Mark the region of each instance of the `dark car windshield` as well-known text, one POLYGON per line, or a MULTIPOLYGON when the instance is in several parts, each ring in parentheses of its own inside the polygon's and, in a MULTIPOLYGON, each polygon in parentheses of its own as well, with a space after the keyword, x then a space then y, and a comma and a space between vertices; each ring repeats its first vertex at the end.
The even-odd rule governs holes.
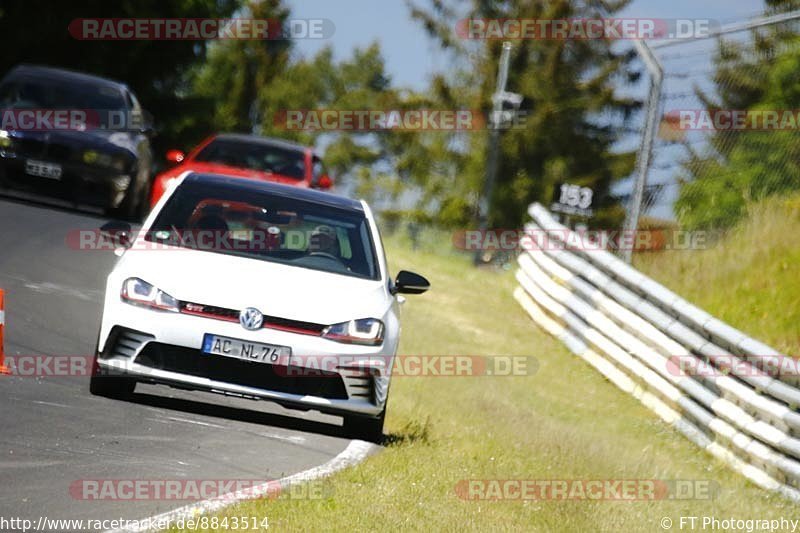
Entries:
POLYGON ((127 108, 124 96, 119 89, 105 84, 94 84, 70 80, 50 79, 17 78, 9 80, 0 85, 0 109, 31 109, 35 108, 50 109, 114 110, 123 110, 127 108))
POLYGON ((178 188, 165 205, 145 238, 149 241, 217 253, 241 256, 328 272, 379 280, 375 249, 365 214, 361 212, 224 184, 186 183, 178 188))
POLYGON ((235 167, 253 169, 266 172, 274 173, 301 180, 305 177, 305 154, 300 150, 287 149, 263 143, 235 139, 215 139, 195 156, 195 160, 201 162, 217 163, 235 167))

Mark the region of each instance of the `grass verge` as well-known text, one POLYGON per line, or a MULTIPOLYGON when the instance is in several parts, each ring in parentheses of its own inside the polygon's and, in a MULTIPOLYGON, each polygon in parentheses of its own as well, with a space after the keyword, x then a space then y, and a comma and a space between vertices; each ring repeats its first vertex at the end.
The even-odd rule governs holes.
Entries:
MULTIPOLYGON (((426 530, 659 531, 663 516, 671 519, 677 531, 680 516, 752 519, 791 518, 796 507, 777 496, 762 491, 699 450, 550 337, 538 330, 510 296, 515 285, 512 272, 500 273, 473 269, 468 257, 391 246, 388 254, 393 271, 405 268, 425 274, 434 288, 426 295, 408 298, 404 311, 404 331, 400 353, 421 354, 533 355, 540 365, 534 375, 519 377, 396 378, 393 383, 386 425, 390 444, 361 464, 331 477, 326 499, 281 498, 246 502, 227 509, 219 516, 267 516, 272 529, 295 531, 333 530, 338 531, 387 529, 426 530), (617 479, 713 480, 720 485, 715 500, 612 501, 466 501, 458 497, 455 486, 464 479, 606 480, 617 479)), ((645 267, 658 270, 654 256, 645 267)), ((757 281, 748 291, 755 295, 757 281)))
POLYGON ((800 268, 800 243, 796 236, 800 234, 800 195, 790 200, 773 199, 750 206, 748 217, 728 234, 724 240, 704 250, 676 250, 635 256, 634 266, 663 284, 686 299, 724 321, 788 354, 800 357, 800 268))

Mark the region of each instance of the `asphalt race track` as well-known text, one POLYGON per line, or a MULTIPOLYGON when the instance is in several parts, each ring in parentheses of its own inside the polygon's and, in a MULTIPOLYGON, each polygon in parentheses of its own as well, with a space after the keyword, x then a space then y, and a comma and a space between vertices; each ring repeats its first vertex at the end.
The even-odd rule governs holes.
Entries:
MULTIPOLYGON (((343 435, 340 418, 285 409, 276 405, 206 393, 185 392, 162 386, 139 385, 131 402, 90 396, 87 376, 32 377, 0 376, 0 516, 36 519, 43 515, 49 518, 138 519, 186 505, 192 501, 133 501, 77 499, 70 495, 69 486, 78 480, 275 479, 325 463, 346 448, 350 441, 343 435)), ((0 287, 6 291, 5 349, 7 355, 91 355, 97 337, 105 277, 116 259, 112 251, 81 251, 66 245, 68 231, 98 228, 107 220, 99 216, 36 202, 0 197, 0 287)))

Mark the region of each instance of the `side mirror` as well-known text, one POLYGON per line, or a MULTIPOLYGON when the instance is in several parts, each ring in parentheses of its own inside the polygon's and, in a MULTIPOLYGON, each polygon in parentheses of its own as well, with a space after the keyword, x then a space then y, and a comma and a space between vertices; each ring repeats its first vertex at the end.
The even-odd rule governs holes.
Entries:
POLYGON ((401 293, 408 294, 421 294, 425 292, 430 288, 430 284, 427 279, 422 276, 412 272, 406 271, 400 271, 395 279, 392 291, 393 294, 401 293))
POLYGON ((328 174, 323 174, 319 179, 317 184, 317 188, 323 190, 330 189, 333 185, 333 181, 328 174))
POLYGON ((178 164, 182 162, 185 158, 184 152, 175 149, 171 149, 166 152, 166 160, 171 163, 178 164))
POLYGON ((105 238, 111 239, 117 247, 128 248, 132 243, 132 228, 130 224, 122 221, 110 221, 100 227, 100 234, 105 238))

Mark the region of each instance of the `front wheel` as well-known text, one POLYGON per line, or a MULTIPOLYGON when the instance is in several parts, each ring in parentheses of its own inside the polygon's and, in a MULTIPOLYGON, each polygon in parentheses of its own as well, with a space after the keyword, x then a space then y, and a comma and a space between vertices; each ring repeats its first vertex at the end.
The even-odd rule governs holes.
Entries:
POLYGON ((112 398, 126 398, 133 394, 136 386, 136 381, 130 378, 104 375, 102 371, 97 364, 96 355, 95 358, 92 374, 90 378, 90 384, 89 388, 92 395, 101 396, 112 398))
POLYGON ((138 222, 144 222, 151 209, 150 199, 152 191, 152 183, 148 180, 143 188, 143 190, 139 196, 135 215, 138 222))
POLYGON ((111 218, 115 218, 132 222, 141 222, 149 209, 149 193, 150 185, 147 174, 142 171, 137 171, 135 178, 131 181, 123 199, 119 206, 115 208, 110 207, 105 210, 105 215, 111 218))
POLYGON ((114 398, 126 398, 133 394, 136 385, 135 381, 129 378, 102 376, 92 376, 90 379, 90 393, 93 395, 114 398))
POLYGON ((345 431, 350 437, 376 443, 380 443, 383 439, 383 429, 386 410, 384 409, 378 418, 373 418, 362 416, 344 416, 344 427, 345 431))

